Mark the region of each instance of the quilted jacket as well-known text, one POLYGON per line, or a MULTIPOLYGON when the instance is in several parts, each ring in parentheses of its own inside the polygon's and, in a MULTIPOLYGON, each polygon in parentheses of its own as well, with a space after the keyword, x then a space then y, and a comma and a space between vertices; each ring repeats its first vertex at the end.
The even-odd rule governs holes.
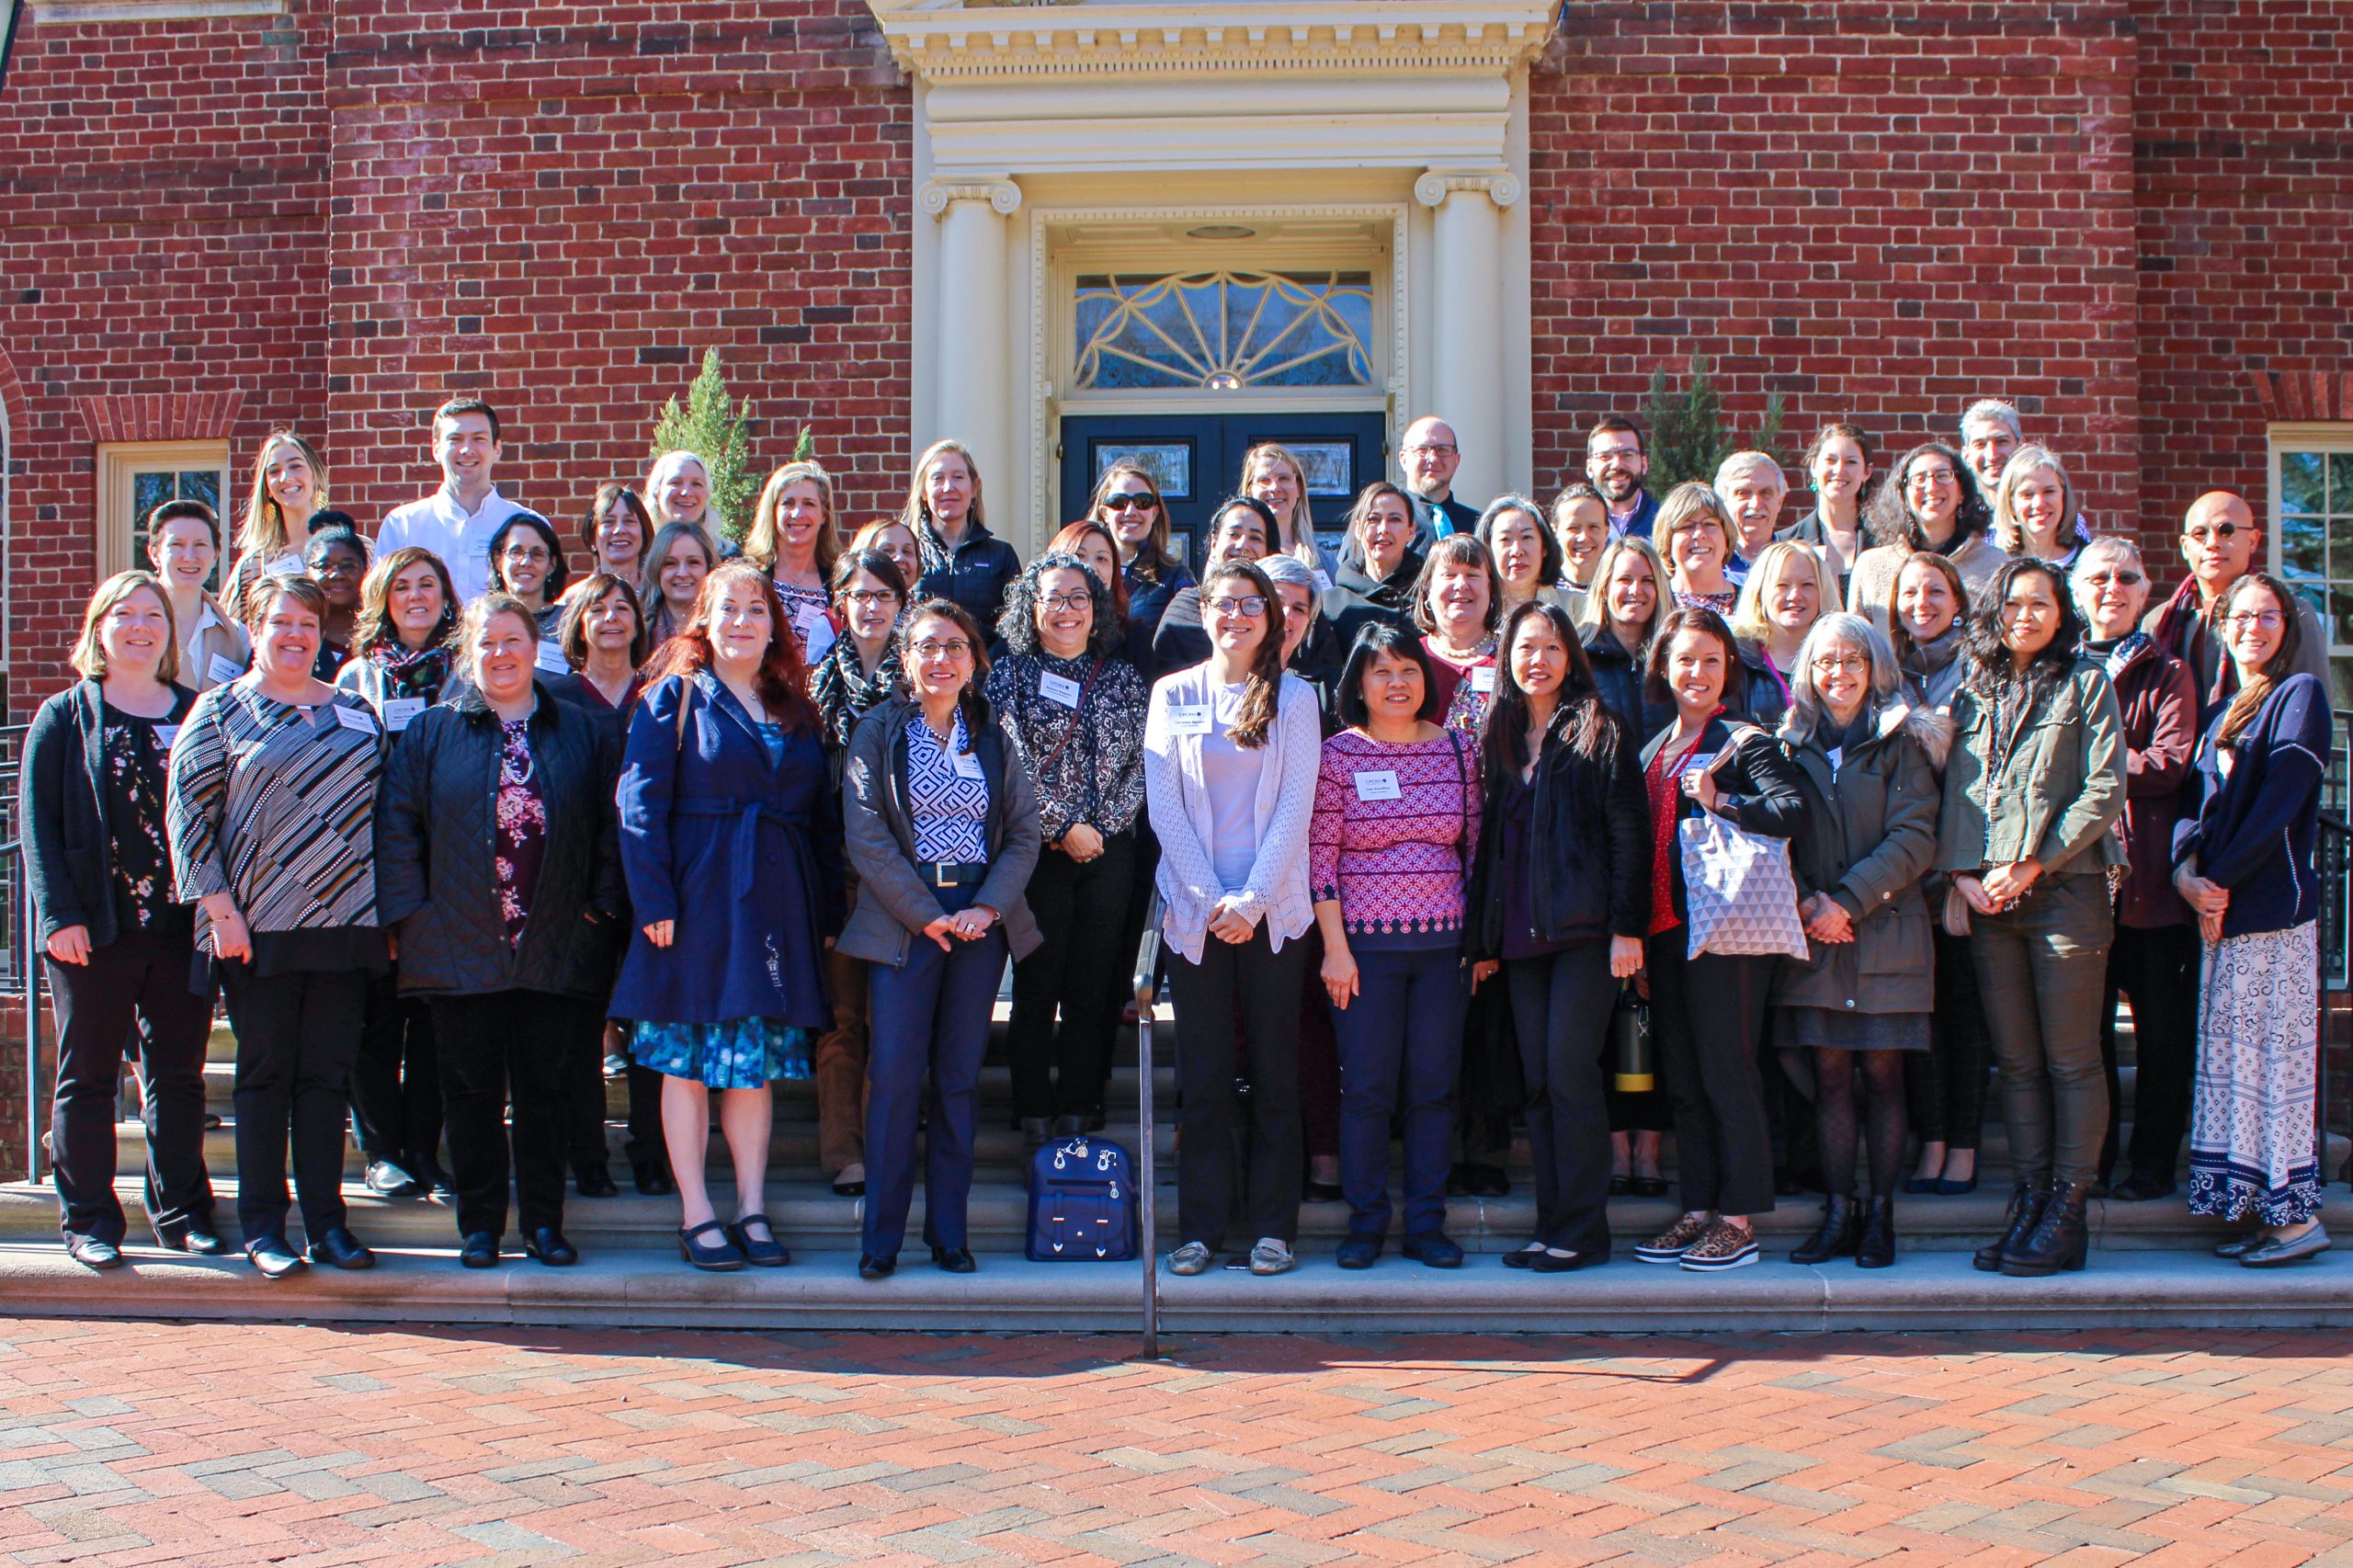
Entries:
POLYGON ((616 838, 613 787, 618 768, 610 743, 589 714, 554 699, 542 684, 528 728, 535 774, 549 821, 540 878, 519 946, 507 942, 494 869, 501 725, 478 691, 466 686, 412 722, 392 748, 380 796, 376 835, 379 919, 398 930, 398 981, 403 994, 474 994, 521 989, 604 1001, 609 992, 626 911, 616 838))

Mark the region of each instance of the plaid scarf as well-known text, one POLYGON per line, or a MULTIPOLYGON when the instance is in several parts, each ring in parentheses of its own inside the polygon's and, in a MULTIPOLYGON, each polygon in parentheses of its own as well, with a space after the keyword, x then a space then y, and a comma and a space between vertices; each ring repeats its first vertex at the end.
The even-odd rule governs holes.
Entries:
POLYGON ((412 697, 436 698, 449 676, 450 650, 442 639, 451 628, 447 624, 436 628, 436 639, 424 647, 412 649, 394 636, 370 645, 367 658, 381 669, 387 688, 412 697))

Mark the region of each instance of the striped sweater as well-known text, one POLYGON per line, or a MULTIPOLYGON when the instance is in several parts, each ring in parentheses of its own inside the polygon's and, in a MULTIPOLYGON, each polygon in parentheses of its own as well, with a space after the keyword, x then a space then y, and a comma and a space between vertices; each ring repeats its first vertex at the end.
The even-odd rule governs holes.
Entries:
POLYGON ((1400 744, 1382 743, 1353 729, 1330 737, 1322 749, 1309 841, 1309 874, 1314 900, 1340 903, 1344 929, 1352 936, 1410 937, 1461 932, 1464 916, 1463 869, 1478 845, 1481 820, 1480 762, 1473 740, 1449 730, 1434 740, 1400 744))
MULTIPOLYGON (((373 817, 386 741, 372 710, 356 693, 337 692, 334 703, 308 711, 268 699, 241 680, 204 693, 190 710, 172 747, 167 787, 167 821, 174 872, 180 896, 192 901, 227 892, 252 932, 262 933, 376 925, 373 817)), ((210 925, 199 905, 196 937, 202 948, 210 925)))

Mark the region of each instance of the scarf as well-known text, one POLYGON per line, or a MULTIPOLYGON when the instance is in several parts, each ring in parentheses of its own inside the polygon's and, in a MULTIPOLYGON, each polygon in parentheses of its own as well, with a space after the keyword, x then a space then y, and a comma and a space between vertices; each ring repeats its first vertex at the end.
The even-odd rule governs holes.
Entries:
POLYGON ((2081 648, 2085 654, 2101 659, 2106 673, 2112 681, 2146 649, 2154 646, 2155 641, 2150 634, 2136 630, 2120 638, 2104 642, 2086 639, 2081 648))
POLYGON ((412 649, 395 637, 372 643, 366 656, 381 670, 387 688, 409 697, 436 698, 448 680, 451 651, 440 639, 449 629, 446 623, 437 629, 437 640, 422 648, 412 649))
POLYGON ((840 637, 811 673, 811 688, 829 744, 837 750, 847 745, 851 732, 864 713, 892 694, 902 681, 899 642, 894 631, 870 680, 864 674, 856 644, 847 633, 840 637))

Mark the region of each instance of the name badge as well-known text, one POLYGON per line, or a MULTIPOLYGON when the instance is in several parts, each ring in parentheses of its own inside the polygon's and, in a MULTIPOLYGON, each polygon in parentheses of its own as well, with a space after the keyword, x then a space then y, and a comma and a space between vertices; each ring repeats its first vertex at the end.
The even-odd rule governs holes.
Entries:
POLYGON ((831 642, 831 622, 823 607, 802 603, 794 605, 790 613, 791 624, 806 647, 821 637, 831 642))
POLYGON ((381 715, 385 730, 394 733, 402 732, 423 712, 427 705, 424 698, 388 699, 381 706, 381 715))
POLYGON ((1319 568, 1312 570, 1312 576, 1316 592, 1319 596, 1330 590, 1333 585, 1333 581, 1329 574, 1319 568))
POLYGON ((270 562, 264 570, 264 575, 303 574, 306 570, 302 556, 297 551, 288 551, 270 562))
POLYGON ((176 724, 155 726, 154 733, 157 743, 167 751, 175 744, 180 726, 176 724))
POLYGON ((1394 769, 1357 771, 1353 775, 1356 795, 1360 801, 1395 801, 1402 797, 1398 778, 1394 769))
POLYGON ((560 645, 552 641, 543 640, 538 644, 534 667, 540 671, 558 675, 569 673, 569 665, 560 645))
POLYGON ((244 667, 235 661, 225 655, 217 653, 210 656, 207 665, 206 679, 214 684, 226 684, 238 678, 244 672, 244 667))
POLYGON ((1703 771, 1713 762, 1716 754, 1707 753, 1695 753, 1682 769, 1683 774, 1687 775, 1703 771))
POLYGON ((1181 735, 1208 735, 1211 727, 1211 709, 1205 705, 1173 705, 1167 710, 1169 728, 1172 733, 1181 735))
POLYGON ((958 777, 969 779, 980 779, 985 777, 981 760, 975 752, 958 752, 951 755, 951 759, 954 772, 958 777))
POLYGON ((1040 683, 1040 694, 1048 699, 1072 709, 1078 709, 1083 694, 1083 688, 1080 683, 1050 672, 1041 672, 1040 683))
POLYGON ((1827 756, 1835 778, 1843 764, 1843 747, 1833 747, 1828 749, 1827 756))
POLYGON ((345 727, 372 737, 379 732, 376 721, 363 709, 348 706, 338 702, 333 705, 333 710, 338 722, 345 727))
POLYGON ((2231 777, 2235 766, 2236 748, 2232 746, 2222 746, 2215 749, 2215 763, 2221 777, 2226 780, 2231 777))
POLYGON ((1483 694, 1492 694, 1495 687, 1496 671, 1491 665, 1472 667, 1469 672, 1470 684, 1474 691, 1483 694))

